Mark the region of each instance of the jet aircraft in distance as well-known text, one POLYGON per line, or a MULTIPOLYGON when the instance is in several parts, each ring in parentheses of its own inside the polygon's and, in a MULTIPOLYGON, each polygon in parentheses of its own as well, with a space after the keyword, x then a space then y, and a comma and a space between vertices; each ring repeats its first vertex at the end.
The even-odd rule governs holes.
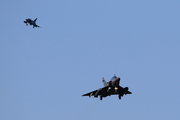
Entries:
POLYGON ((28 24, 33 25, 33 29, 35 27, 41 27, 36 24, 37 17, 35 20, 31 20, 30 18, 27 19, 25 19, 27 20, 23 22, 26 23, 26 27, 28 24))
POLYGON ((102 81, 104 85, 104 87, 94 91, 88 93, 81 96, 89 96, 89 97, 93 96, 97 98, 99 96, 100 96, 100 100, 104 99, 102 98, 105 97, 113 95, 119 95, 119 98, 120 100, 123 95, 131 94, 133 93, 128 90, 130 88, 126 87, 124 88, 119 85, 120 81, 120 77, 117 77, 114 75, 109 82, 106 82, 104 78, 103 77, 102 81))

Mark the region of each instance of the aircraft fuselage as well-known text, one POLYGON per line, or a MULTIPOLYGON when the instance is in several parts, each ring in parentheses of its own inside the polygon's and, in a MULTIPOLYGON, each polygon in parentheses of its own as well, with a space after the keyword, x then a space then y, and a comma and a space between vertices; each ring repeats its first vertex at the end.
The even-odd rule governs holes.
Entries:
POLYGON ((109 82, 106 82, 104 78, 103 78, 102 82, 104 83, 104 87, 94 91, 88 93, 83 95, 84 96, 89 96, 89 97, 93 96, 97 98, 99 96, 100 96, 100 100, 102 100, 103 97, 105 97, 113 95, 119 95, 119 99, 121 99, 121 98, 125 93, 125 95, 128 94, 133 94, 129 91, 127 90, 130 88, 126 87, 124 88, 119 85, 120 81, 120 78, 115 76, 115 74, 109 82))
POLYGON ((33 29, 35 27, 41 27, 36 24, 37 17, 34 21, 29 18, 27 19, 25 19, 27 20, 23 22, 26 24, 27 27, 28 24, 33 25, 33 29))

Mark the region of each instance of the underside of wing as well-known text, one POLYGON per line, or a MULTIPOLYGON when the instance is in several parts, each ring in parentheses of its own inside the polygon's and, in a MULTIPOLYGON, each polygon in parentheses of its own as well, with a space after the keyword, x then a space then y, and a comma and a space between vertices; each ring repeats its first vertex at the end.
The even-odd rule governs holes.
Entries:
POLYGON ((128 91, 124 94, 126 95, 127 94, 132 94, 132 92, 128 91))
POLYGON ((95 90, 93 91, 88 93, 81 96, 87 96, 91 97, 92 95, 96 95, 94 94, 99 90, 95 90))
POLYGON ((101 88, 97 90, 93 91, 83 95, 81 96, 87 96, 92 97, 90 96, 98 97, 100 95, 106 96, 108 87, 104 87, 102 88, 101 88))

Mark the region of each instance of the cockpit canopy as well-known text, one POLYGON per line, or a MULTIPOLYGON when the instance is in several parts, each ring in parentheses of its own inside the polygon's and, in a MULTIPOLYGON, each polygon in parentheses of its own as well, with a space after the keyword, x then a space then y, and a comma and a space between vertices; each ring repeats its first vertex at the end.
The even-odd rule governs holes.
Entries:
POLYGON ((114 75, 111 79, 111 81, 114 81, 117 77, 114 75))

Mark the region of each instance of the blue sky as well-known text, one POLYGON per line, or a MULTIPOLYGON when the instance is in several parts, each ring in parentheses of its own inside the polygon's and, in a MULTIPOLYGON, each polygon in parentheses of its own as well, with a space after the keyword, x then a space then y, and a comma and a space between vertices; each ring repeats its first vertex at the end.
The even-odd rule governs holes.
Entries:
POLYGON ((93 120, 100 120, 119 119, 128 120, 132 119, 145 120, 157 120, 161 119, 166 120, 172 119, 179 120, 180 100, 179 88, 180 82, 180 33, 180 20, 179 11, 180 1, 176 0, 155 0, 147 1, 139 0, 134 1, 112 0, 84 1, 80 0, 66 1, 57 0, 51 1, 45 1, 41 0, 31 1, 26 0, 22 1, 2 0, 0 4, 1 23, 0 32, 0 93, 1 97, 0 102, 0 120, 58 120, 62 119, 71 120, 93 120), (103 86, 102 76, 108 81, 114 74, 121 78, 120 84, 124 87, 128 86, 130 91, 134 94, 124 96, 120 101, 117 96, 113 96, 105 98, 101 101, 95 98, 83 97, 81 95, 99 88, 103 86), (23 22, 26 18, 37 19, 37 24, 43 28, 32 28, 32 26, 26 26, 23 22))

